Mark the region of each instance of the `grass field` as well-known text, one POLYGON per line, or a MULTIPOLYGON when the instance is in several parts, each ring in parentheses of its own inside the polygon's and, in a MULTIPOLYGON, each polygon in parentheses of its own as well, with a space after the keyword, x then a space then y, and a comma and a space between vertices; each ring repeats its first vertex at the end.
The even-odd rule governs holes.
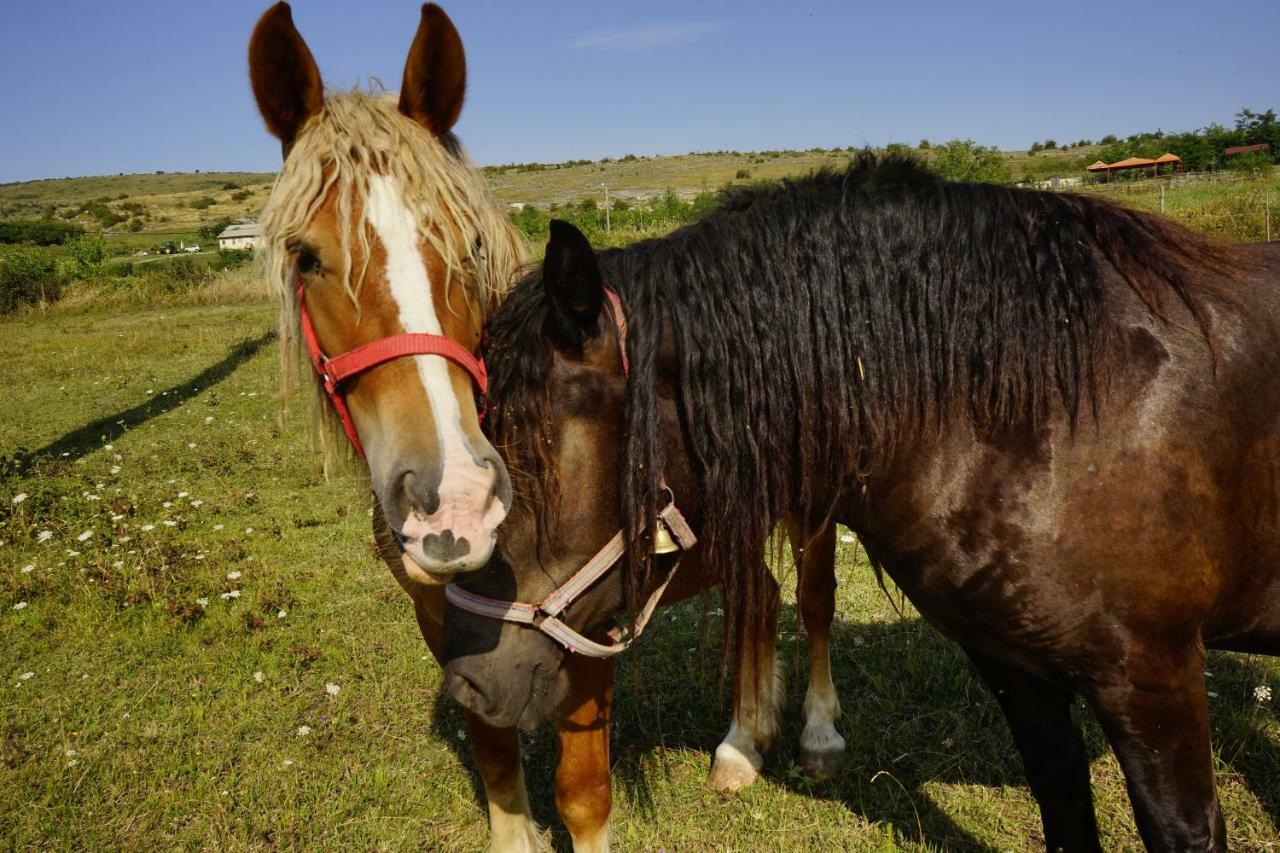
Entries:
MULTIPOLYGON (((295 415, 280 424, 276 396, 277 356, 268 306, 234 304, 31 316, 0 324, 0 354, 7 365, 0 386, 0 612, 0 846, 98 849, 311 847, 474 851, 486 842, 486 826, 458 710, 441 690, 441 675, 419 638, 408 601, 372 552, 367 488, 354 476, 324 482, 295 415)), ((1041 844, 1038 817, 998 709, 957 652, 904 605, 901 614, 880 592, 852 542, 840 545, 840 603, 834 635, 835 680, 842 695, 849 764, 835 781, 811 785, 794 768, 804 681, 795 675, 805 647, 788 600, 779 647, 789 670, 784 738, 755 788, 721 799, 703 786, 711 754, 727 725, 726 698, 714 675, 718 626, 714 601, 666 611, 621 665, 614 737, 614 843, 620 850, 923 850, 1034 850, 1041 844)), ((1219 789, 1236 850, 1280 850, 1280 698, 1259 704, 1254 689, 1265 685, 1280 697, 1280 662, 1214 653, 1208 664, 1219 789)), ((1105 848, 1138 847, 1119 770, 1089 714, 1083 710, 1105 848)), ((536 814, 564 847, 553 811, 551 738, 543 731, 527 739, 526 765, 536 814)))

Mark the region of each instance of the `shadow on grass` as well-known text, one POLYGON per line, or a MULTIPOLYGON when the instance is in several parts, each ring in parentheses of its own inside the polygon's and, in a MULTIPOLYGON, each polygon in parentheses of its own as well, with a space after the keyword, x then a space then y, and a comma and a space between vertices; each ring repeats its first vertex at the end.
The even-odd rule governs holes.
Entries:
MULTIPOLYGON (((808 667, 804 640, 795 638, 795 609, 783 606, 779 649, 789 675, 780 737, 757 784, 839 802, 868 822, 892 828, 896 838, 945 850, 993 851, 999 849, 960 826, 927 789, 932 783, 982 785, 998 800, 1008 788, 1021 789, 1017 808, 1025 810, 1029 797, 1020 759, 997 704, 958 648, 919 618, 862 624, 839 620, 832 626, 833 672, 844 710, 839 728, 847 743, 846 765, 840 775, 828 782, 809 782, 796 766, 808 667)), ((672 759, 672 751, 693 750, 703 754, 706 769, 729 724, 729 693, 716 676, 719 624, 699 627, 697 603, 661 610, 651 630, 618 667, 612 738, 615 802, 625 798, 640 814, 654 814, 655 791, 675 779, 678 764, 687 768, 687 758, 672 759)), ((1244 655, 1216 653, 1212 656, 1210 688, 1222 696, 1213 710, 1213 740, 1226 768, 1219 766, 1219 789, 1224 775, 1235 773, 1257 798, 1273 822, 1280 824, 1280 746, 1259 730, 1258 714, 1272 714, 1252 701, 1252 688, 1267 681, 1244 655)), ((536 821, 551 829, 556 850, 570 850, 571 841, 554 808, 555 741, 548 726, 524 740, 525 770, 536 821)), ((468 745, 456 735, 462 727, 462 713, 442 689, 436 697, 433 732, 451 744, 463 764, 475 770, 468 745)), ((1109 750, 1096 722, 1080 702, 1077 707, 1091 762, 1109 750)), ((473 789, 483 815, 483 789, 473 772, 473 789)), ((818 845, 834 840, 814 837, 803 840, 818 845)), ((1029 842, 1039 838, 1038 819, 1029 842)))
POLYGON ((226 357, 185 382, 171 387, 132 408, 105 416, 64 435, 41 448, 29 451, 20 448, 8 459, 0 460, 0 476, 20 475, 42 460, 55 459, 75 460, 116 439, 126 431, 179 406, 201 391, 228 378, 238 367, 276 339, 276 331, 269 331, 258 337, 242 341, 232 346, 226 357))

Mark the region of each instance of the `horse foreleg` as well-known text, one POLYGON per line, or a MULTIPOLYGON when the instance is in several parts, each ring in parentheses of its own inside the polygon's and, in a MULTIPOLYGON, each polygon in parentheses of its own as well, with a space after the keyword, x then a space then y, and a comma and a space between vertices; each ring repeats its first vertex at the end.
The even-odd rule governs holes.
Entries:
POLYGON ((839 700, 832 680, 829 647, 830 627, 834 616, 836 587, 835 566, 836 526, 830 522, 819 528, 814 528, 792 518, 786 525, 798 573, 797 599, 808 641, 809 683, 803 705, 805 724, 800 741, 800 764, 806 774, 815 779, 826 780, 838 774, 844 763, 845 741, 833 725, 841 714, 839 700))
POLYGON ((1070 705, 1075 693, 1069 689, 1051 684, 1011 666, 966 648, 974 667, 991 690, 1003 711, 1022 759, 1029 786, 1040 808, 1047 851, 1101 851, 1092 798, 1087 755, 1079 727, 1072 721, 1070 705))
POLYGON ((610 764, 610 709, 613 681, 613 661, 571 655, 566 666, 569 682, 569 694, 557 718, 559 756, 556 771, 556 804, 560 816, 571 835, 576 853, 595 853, 608 850, 608 828, 612 802, 610 764))
MULTIPOLYGON (((519 736, 516 729, 490 726, 468 710, 465 715, 467 733, 475 763, 485 789, 491 838, 490 849, 498 853, 536 851, 540 848, 540 835, 531 813, 522 765, 519 736)), ((415 611, 422 634, 437 662, 441 658, 443 638, 444 586, 410 587, 406 586, 415 604, 415 611)))
POLYGON ((1203 673, 1205 652, 1199 642, 1189 642, 1183 649, 1170 649, 1147 639, 1130 637, 1124 648, 1116 650, 1112 659, 1123 662, 1122 669, 1109 679, 1104 673, 1094 677, 1089 697, 1123 769, 1141 838, 1149 850, 1226 850, 1226 833, 1214 785, 1207 699, 1203 673))
POLYGON ((777 584, 770 578, 772 593, 757 636, 759 645, 757 655, 742 649, 736 674, 736 699, 732 724, 726 737, 717 747, 708 783, 717 791, 730 793, 752 784, 758 777, 763 765, 763 755, 771 746, 778 731, 778 709, 782 694, 781 671, 774 648, 777 629, 777 613, 778 603, 777 584))

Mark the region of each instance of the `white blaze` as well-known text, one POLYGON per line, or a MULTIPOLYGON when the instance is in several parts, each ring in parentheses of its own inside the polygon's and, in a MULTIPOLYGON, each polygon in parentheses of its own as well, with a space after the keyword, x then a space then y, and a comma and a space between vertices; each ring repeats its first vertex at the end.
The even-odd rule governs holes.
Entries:
MULTIPOLYGON (((370 180, 366 215, 383 246, 386 256, 386 277, 391 294, 399 310, 401 322, 406 332, 442 335, 442 329, 434 305, 428 274, 418 246, 417 224, 414 216, 404 203, 394 179, 381 175, 373 175, 370 180)), ((447 461, 461 451, 470 459, 461 431, 459 406, 451 384, 446 359, 436 356, 418 355, 413 357, 432 410, 443 459, 447 461)))

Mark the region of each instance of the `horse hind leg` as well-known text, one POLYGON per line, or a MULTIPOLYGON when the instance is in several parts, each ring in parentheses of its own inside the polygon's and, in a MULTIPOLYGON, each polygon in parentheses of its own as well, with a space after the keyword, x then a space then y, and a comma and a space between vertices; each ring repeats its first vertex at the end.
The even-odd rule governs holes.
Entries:
POLYGON ((729 732, 717 748, 709 778, 710 787, 722 793, 731 793, 753 784, 759 776, 763 765, 763 755, 772 745, 778 732, 778 711, 783 693, 782 669, 774 648, 777 628, 778 595, 776 582, 770 577, 772 588, 769 605, 760 631, 756 635, 759 646, 757 655, 743 653, 735 675, 737 699, 729 732))
POLYGON ((836 525, 829 522, 817 530, 794 520, 788 522, 788 533, 798 572, 797 599, 808 641, 809 682, 803 705, 805 723, 800 740, 800 766, 809 778, 827 780, 837 776, 844 764, 846 744, 834 725, 841 715, 839 699, 832 680, 829 646, 830 628, 834 616, 836 584, 835 567, 836 525))

